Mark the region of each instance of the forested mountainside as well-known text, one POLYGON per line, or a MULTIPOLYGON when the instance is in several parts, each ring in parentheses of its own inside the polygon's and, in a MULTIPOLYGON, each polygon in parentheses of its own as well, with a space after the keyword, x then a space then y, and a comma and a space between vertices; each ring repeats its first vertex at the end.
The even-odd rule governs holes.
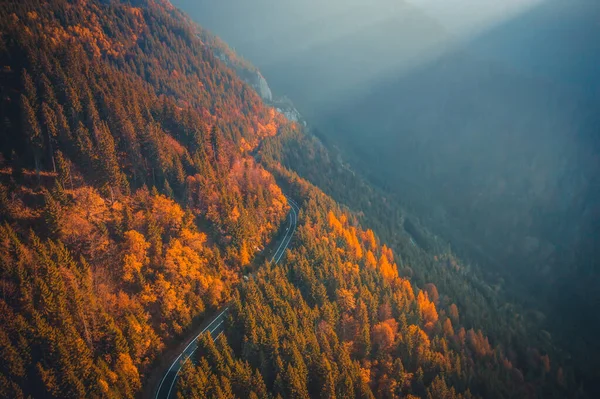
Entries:
POLYGON ((493 291, 489 292, 474 278, 469 278, 466 267, 447 250, 432 250, 430 254, 415 247, 398 254, 381 242, 371 229, 364 230, 353 213, 342 209, 329 197, 285 168, 275 166, 277 174, 294 196, 303 198, 297 242, 280 267, 263 267, 255 278, 235 291, 225 333, 214 342, 209 335, 202 337, 194 366, 187 363, 178 384, 178 397, 185 397, 394 398, 546 397, 583 396, 583 392, 577 393, 560 361, 548 352, 554 350, 544 335, 534 329, 529 330, 523 321, 528 315, 518 313, 508 304, 499 304, 493 291), (432 282, 416 285, 415 275, 431 277, 432 282), (492 338, 481 328, 482 324, 499 333, 492 338))
MULTIPOLYGON (((343 184, 335 191, 339 177, 322 167, 310 174, 324 191, 354 204, 357 211, 376 215, 366 224, 382 234, 382 225, 397 235, 397 224, 419 224, 452 243, 453 250, 485 272, 486 281, 505 296, 546 314, 542 326, 568 348, 577 366, 585 368, 590 382, 599 379, 600 363, 588 354, 600 351, 597 334, 599 328, 600 234, 600 134, 600 79, 597 70, 600 60, 600 25, 600 4, 593 1, 517 1, 524 6, 519 12, 482 25, 482 30, 462 41, 452 41, 449 25, 445 31, 428 11, 428 2, 466 19, 501 3, 490 1, 328 1, 326 6, 311 0, 289 3, 272 0, 259 0, 250 4, 242 0, 204 1, 173 0, 200 22, 207 24, 262 70, 274 91, 289 97, 325 144, 340 149, 327 165, 353 171, 367 180, 364 185, 352 185, 352 173, 344 173, 343 183, 361 191, 360 197, 345 195, 343 184), (375 207, 365 194, 377 186, 387 199, 375 207), (237 13, 238 7, 248 7, 247 13, 237 13), (410 65, 416 53, 419 62, 410 65), (409 210, 411 218, 401 218, 409 210)), ((301 149, 288 164, 295 169, 306 160, 301 149)))
POLYGON ((189 363, 177 385, 180 397, 432 397, 586 397, 576 375, 547 332, 540 330, 534 314, 508 304, 450 251, 448 246, 405 217, 373 188, 342 166, 328 149, 271 108, 231 70, 256 71, 165 1, 27 1, 9 1, 0 11, 0 120, 2 124, 0 174, 0 398, 139 397, 158 358, 185 335, 194 321, 232 300, 226 331, 216 343, 204 336, 193 366, 189 363), (298 234, 292 250, 280 265, 264 265, 248 283, 239 277, 280 225, 289 207, 281 189, 301 203, 298 234), (337 203, 317 186, 336 196, 337 203))
POLYGON ((2 224, 0 236, 1 280, 1 397, 72 397, 95 396, 131 397, 140 391, 145 374, 166 345, 189 327, 193 319, 227 301, 241 271, 279 226, 287 211, 287 203, 271 174, 246 154, 266 136, 275 134, 279 125, 288 122, 262 103, 256 93, 236 77, 197 36, 197 29, 167 3, 143 2, 136 8, 126 2, 16 1, 2 7, 0 25, 2 160, 0 195, 2 224))

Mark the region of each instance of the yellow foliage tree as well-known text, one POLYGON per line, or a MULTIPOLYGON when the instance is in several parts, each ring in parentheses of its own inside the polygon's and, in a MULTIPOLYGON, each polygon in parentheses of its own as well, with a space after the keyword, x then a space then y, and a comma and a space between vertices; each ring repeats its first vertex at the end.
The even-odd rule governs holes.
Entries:
POLYGON ((375 268, 377 267, 377 261, 372 251, 370 250, 368 250, 366 256, 365 264, 369 267, 374 269, 375 268))
POLYGON ((371 251, 375 251, 377 248, 377 242, 374 233, 371 229, 367 229, 365 233, 364 234, 364 241, 367 248, 371 251))
POLYGON ((165 260, 165 265, 169 273, 174 277, 186 279, 199 279, 200 271, 202 266, 205 261, 201 258, 199 254, 191 248, 183 245, 179 239, 174 239, 167 250, 165 260))
POLYGON ((240 249, 239 256, 240 264, 243 266, 248 265, 250 262, 251 257, 245 241, 244 241, 240 249))
POLYGON ((354 296, 350 290, 344 289, 339 289, 337 292, 338 302, 343 311, 347 312, 351 312, 355 308, 356 304, 354 296))
POLYGON ((398 273, 397 268, 395 264, 391 264, 388 259, 384 253, 382 253, 382 254, 379 261, 379 269, 384 278, 385 278, 390 281, 398 277, 398 273))
POLYGON ((448 336, 452 336, 454 335, 454 331, 451 320, 448 318, 445 319, 443 326, 444 335, 448 336))
POLYGON ((151 212, 152 216, 156 221, 157 223, 168 231, 176 230, 181 226, 183 219, 185 213, 177 203, 163 195, 157 195, 152 198, 152 208, 151 212))
POLYGON ((148 264, 149 260, 147 256, 147 250, 149 249, 150 245, 142 234, 134 230, 129 230, 124 235, 125 241, 124 248, 125 246, 123 264, 123 280, 130 283, 141 278, 142 270, 143 267, 148 264))
POLYGON ((430 301, 426 292, 421 290, 418 295, 417 302, 421 316, 428 330, 430 331, 438 320, 438 314, 434 302, 430 301))
POLYGON ((328 214, 328 223, 330 228, 332 228, 332 229, 335 234, 339 234, 342 232, 343 228, 342 223, 336 218, 335 214, 331 211, 329 211, 328 214))

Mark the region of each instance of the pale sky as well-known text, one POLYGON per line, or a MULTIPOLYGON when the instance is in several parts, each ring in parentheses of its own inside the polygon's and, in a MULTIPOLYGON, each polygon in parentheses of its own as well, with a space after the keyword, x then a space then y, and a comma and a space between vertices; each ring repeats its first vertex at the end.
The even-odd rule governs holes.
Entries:
POLYGON ((476 33, 480 31, 488 29, 519 13, 523 12, 544 0, 408 0, 406 1, 424 10, 431 16, 438 20, 449 32, 459 36, 476 33))

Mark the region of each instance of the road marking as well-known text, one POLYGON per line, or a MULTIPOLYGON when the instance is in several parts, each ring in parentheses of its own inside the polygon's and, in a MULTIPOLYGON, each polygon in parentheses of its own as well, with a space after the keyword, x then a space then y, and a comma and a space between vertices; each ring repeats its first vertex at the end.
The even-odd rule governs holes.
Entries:
POLYGON ((215 331, 223 324, 224 320, 223 320, 211 331, 210 332, 211 334, 215 332, 213 331, 215 331))
POLYGON ((293 237, 293 233, 295 230, 296 220, 295 212, 293 208, 292 209, 292 214, 294 221, 292 229, 291 228, 289 236, 283 241, 287 240, 287 241, 282 249, 279 254, 277 259, 275 261, 275 265, 279 262, 281 258, 284 254, 288 247, 290 242, 293 237))
MULTIPOLYGON (((181 357, 188 349, 198 338, 202 334, 220 317, 229 309, 227 307, 208 325, 193 339, 191 341, 175 360, 171 366, 165 374, 162 379, 156 394, 155 397, 157 399, 165 379, 171 371, 171 370, 177 363, 181 357)), ((171 389, 169 389, 169 394, 168 392, 167 399, 170 395, 171 389)))
POLYGON ((290 225, 286 230, 286 232, 283 238, 272 259, 271 260, 272 263, 277 256, 281 249, 281 251, 284 251, 286 247, 282 248, 282 245, 284 245, 290 231, 290 229, 292 226, 292 218, 293 220, 291 213, 290 214, 290 225))
MULTIPOLYGON (((167 395, 167 398, 169 398, 171 394, 171 391, 175 383, 182 368, 193 355, 198 348, 198 346, 197 345, 194 349, 187 357, 179 368, 172 382, 167 395)), ((211 331, 209 329, 209 334, 211 334, 215 331, 223 324, 224 320, 220 320, 222 321, 211 331)), ((220 315, 215 319, 216 321, 220 315)), ((224 313, 222 311, 221 315, 224 313)), ((202 332, 206 331, 206 327, 204 331, 202 332)), ((200 333, 198 336, 199 337, 200 333)))
MULTIPOLYGON (((285 241, 287 237, 289 230, 289 229, 292 225, 292 218, 290 213, 290 225, 286 231, 286 234, 285 234, 283 239, 276 251, 272 259, 271 260, 272 263, 273 261, 277 255, 281 247, 285 241)), ((293 209, 293 206, 290 207, 293 209)))
POLYGON ((299 207, 295 201, 286 195, 285 196, 288 201, 289 201, 291 209, 290 220, 290 226, 286 229, 286 233, 283 239, 270 262, 276 261, 275 263, 279 262, 289 243, 295 231, 297 222, 297 218, 296 207, 299 212, 299 207), (279 251, 282 246, 288 238, 288 231, 290 238, 287 243, 284 247, 280 254, 279 251), (292 225, 292 219, 295 219, 294 224, 294 228, 290 233, 289 229, 292 225), (279 258, 276 260, 274 259, 277 257, 279 258))
POLYGON ((278 259, 274 263, 278 263, 285 252, 291 240, 296 229, 297 223, 297 219, 296 210, 294 209, 294 205, 293 203, 291 208, 294 221, 293 225, 294 225, 293 229, 291 231, 288 239, 283 251, 280 252, 278 259))

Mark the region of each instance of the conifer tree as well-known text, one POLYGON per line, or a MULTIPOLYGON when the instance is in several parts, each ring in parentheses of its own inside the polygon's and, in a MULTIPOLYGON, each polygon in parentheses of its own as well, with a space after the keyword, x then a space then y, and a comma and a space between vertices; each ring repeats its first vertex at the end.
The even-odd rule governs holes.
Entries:
POLYGON ((21 95, 21 101, 22 123, 24 134, 28 141, 34 160, 36 173, 39 181, 40 170, 41 166, 41 158, 43 153, 44 141, 41 130, 36 115, 35 111, 32 107, 29 100, 25 95, 21 95))

